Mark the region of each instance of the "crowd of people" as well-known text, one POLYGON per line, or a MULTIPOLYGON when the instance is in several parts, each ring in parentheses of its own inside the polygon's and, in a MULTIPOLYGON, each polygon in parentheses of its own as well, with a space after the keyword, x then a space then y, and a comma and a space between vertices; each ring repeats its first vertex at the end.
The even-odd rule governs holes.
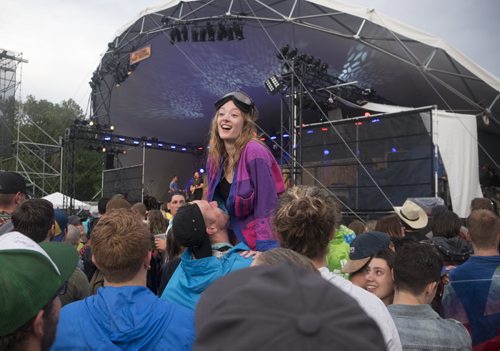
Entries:
POLYGON ((408 200, 391 214, 377 220, 344 222, 337 201, 327 190, 313 186, 295 186, 285 190, 278 165, 267 148, 255 138, 255 122, 258 112, 251 98, 241 92, 232 92, 215 102, 215 115, 212 121, 206 180, 198 173, 187 194, 179 190, 177 175, 170 182, 168 197, 159 210, 149 209, 142 203, 132 204, 121 194, 98 201, 98 215, 85 219, 54 208, 50 202, 42 199, 27 199, 25 179, 15 172, 0 172, 0 350, 6 350, 327 350, 500 350, 500 220, 488 198, 473 199, 469 217, 464 221, 443 205, 427 211, 414 202, 408 200))

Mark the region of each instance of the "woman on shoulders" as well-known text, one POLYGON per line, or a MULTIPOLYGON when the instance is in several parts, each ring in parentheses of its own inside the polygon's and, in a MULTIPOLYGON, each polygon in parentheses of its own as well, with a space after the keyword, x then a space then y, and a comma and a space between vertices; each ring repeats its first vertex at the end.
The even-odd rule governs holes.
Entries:
POLYGON ((263 251, 279 246, 271 227, 273 212, 277 204, 278 197, 285 189, 280 169, 269 149, 256 138, 256 130, 255 123, 258 113, 254 103, 250 97, 242 92, 233 92, 223 96, 215 104, 216 113, 211 123, 208 162, 207 161, 208 179, 207 201, 218 201, 219 206, 227 211, 230 217, 230 226, 238 241, 244 241, 252 250, 263 251))

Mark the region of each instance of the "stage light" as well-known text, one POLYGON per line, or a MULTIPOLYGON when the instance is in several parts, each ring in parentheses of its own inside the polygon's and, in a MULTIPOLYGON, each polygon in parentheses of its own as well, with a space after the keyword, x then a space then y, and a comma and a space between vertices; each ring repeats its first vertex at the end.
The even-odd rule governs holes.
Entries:
POLYGON ((207 22, 206 29, 207 31, 208 41, 215 41, 215 31, 213 25, 209 22, 207 22))
POLYGON ((148 147, 152 147, 153 144, 151 142, 147 142, 144 144, 148 147))
POLYGON ((381 119, 375 118, 371 121, 373 123, 377 123, 381 121, 379 120, 381 119))
POLYGON ((271 140, 275 140, 278 138, 275 136, 271 136, 270 138, 271 140))
POLYGON ((273 95, 280 90, 283 86, 278 79, 279 78, 275 75, 274 75, 265 81, 265 85, 269 93, 270 93, 273 95))
POLYGON ((259 140, 261 141, 265 141, 267 139, 265 137, 261 137, 259 140))
POLYGON ((193 42, 198 42, 198 38, 199 38, 198 34, 198 30, 194 27, 192 27, 191 32, 191 37, 193 42))
POLYGON ((202 175, 205 171, 203 168, 200 168, 199 171, 202 175))
POLYGON ((188 33, 188 29, 186 25, 184 25, 181 30, 182 38, 183 41, 187 42, 189 40, 188 33))
POLYGON ((121 142, 125 142, 125 138, 121 137, 120 137, 117 139, 121 142))
POLYGON ((182 149, 181 147, 181 151, 187 151, 187 148, 183 147, 182 149))
POLYGON ((226 36, 226 30, 224 25, 222 22, 218 24, 217 36, 217 40, 219 41, 222 41, 226 36))
POLYGON ((392 147, 391 152, 395 153, 396 151, 397 153, 397 149, 394 147, 392 147))
POLYGON ((288 138, 289 136, 289 134, 283 134, 283 138, 288 138))
POLYGON ((226 29, 226 36, 228 41, 230 41, 234 40, 234 31, 232 27, 231 26, 227 26, 226 29))
POLYGON ((139 145, 140 143, 140 141, 136 140, 135 139, 132 143, 135 145, 139 145))
POLYGON ((111 139, 111 137, 109 136, 105 136, 104 139, 106 141, 110 141, 111 139))
POLYGON ((197 146, 197 150, 202 151, 204 150, 203 146, 199 146, 198 148, 197 146))
POLYGON ((363 122, 358 122, 360 121, 356 122, 355 123, 356 126, 360 126, 363 125, 363 122))
POLYGON ((106 147, 102 147, 101 150, 104 154, 107 150, 107 148, 106 147))
POLYGON ((137 64, 133 64, 135 65, 128 65, 127 68, 127 75, 130 76, 137 67, 137 64))
POLYGON ((287 44, 281 48, 280 52, 276 55, 278 59, 283 60, 281 59, 285 59, 288 52, 290 48, 288 44, 287 44))
POLYGON ((325 132, 329 130, 328 129, 327 127, 323 127, 322 126, 321 131, 325 132))
POLYGON ((94 127, 95 123, 93 120, 90 120, 88 124, 88 125, 92 127, 93 125, 94 127))
POLYGON ((330 154, 330 151, 328 149, 324 149, 326 150, 323 150, 323 155, 326 156, 330 154))
POLYGON ((176 146, 175 145, 171 145, 170 148, 172 149, 176 149, 176 146))
POLYGON ((306 133, 308 134, 312 134, 315 132, 312 130, 307 130, 306 133))
POLYGON ((181 34, 180 30, 176 27, 174 27, 170 32, 170 43, 173 44, 176 42, 180 42, 181 40, 181 34))
POLYGON ((243 28, 241 24, 236 22, 233 22, 233 28, 235 36, 237 40, 243 40, 244 38, 243 32, 243 28))
POLYGON ((295 48, 290 51, 289 52, 287 57, 288 59, 292 59, 295 58, 298 52, 298 50, 299 49, 295 48))
POLYGON ((110 125, 109 128, 110 131, 114 131, 115 130, 115 126, 114 125, 110 125))
POLYGON ((207 33, 207 29, 202 27, 199 32, 199 40, 200 42, 204 42, 206 41, 207 33))
POLYGON ((369 112, 365 112, 364 115, 366 117, 370 117, 371 115, 371 113, 369 112))
POLYGON ((165 145, 162 143, 158 143, 157 146, 161 148, 165 145))
POLYGON ((169 19, 165 16, 163 16, 161 20, 162 26, 165 27, 168 25, 169 21, 169 19))

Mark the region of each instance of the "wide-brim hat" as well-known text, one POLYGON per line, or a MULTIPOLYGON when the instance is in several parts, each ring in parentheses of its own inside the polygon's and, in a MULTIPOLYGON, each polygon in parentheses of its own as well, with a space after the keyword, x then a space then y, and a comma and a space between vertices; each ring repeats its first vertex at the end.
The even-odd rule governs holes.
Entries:
POLYGON ((418 205, 414 201, 406 200, 402 207, 394 207, 394 210, 401 220, 409 226, 414 229, 420 229, 425 227, 428 223, 428 217, 424 210, 418 205))

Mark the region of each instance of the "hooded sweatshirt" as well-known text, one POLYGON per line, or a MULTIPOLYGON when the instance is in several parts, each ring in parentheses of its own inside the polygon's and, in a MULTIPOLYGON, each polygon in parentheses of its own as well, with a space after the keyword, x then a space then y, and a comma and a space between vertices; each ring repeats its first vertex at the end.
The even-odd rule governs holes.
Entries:
POLYGON ((103 287, 98 290, 97 294, 80 301, 67 305, 61 310, 56 339, 50 350, 191 350, 194 337, 194 319, 193 312, 181 306, 161 300, 145 287, 139 286, 127 286, 125 287, 103 287))
POLYGON ((171 301, 194 310, 202 292, 218 279, 234 271, 249 267, 254 259, 240 256, 241 252, 250 250, 248 246, 244 243, 240 243, 224 253, 222 257, 218 258, 213 256, 197 259, 193 259, 190 248, 182 254, 180 263, 165 289, 161 297, 162 299, 171 301))

